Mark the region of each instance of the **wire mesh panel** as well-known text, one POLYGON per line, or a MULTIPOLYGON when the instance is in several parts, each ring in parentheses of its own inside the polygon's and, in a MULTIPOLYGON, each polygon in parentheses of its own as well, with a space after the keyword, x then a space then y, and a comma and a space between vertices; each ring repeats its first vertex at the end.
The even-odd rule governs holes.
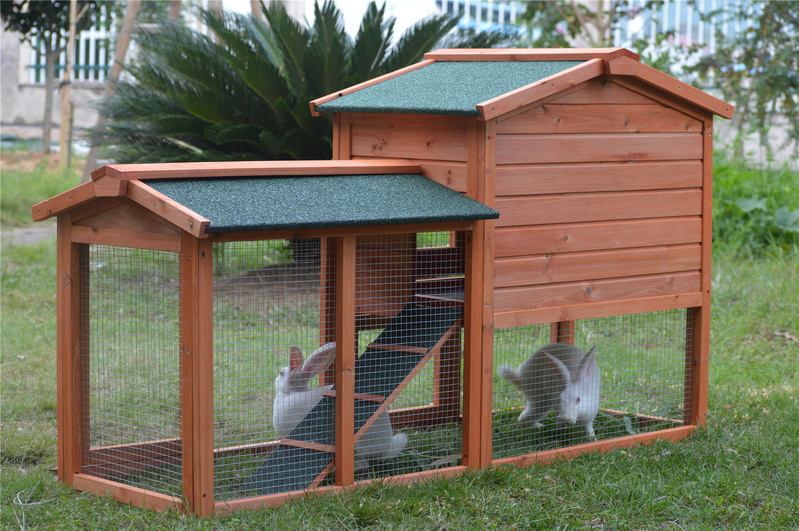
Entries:
MULTIPOLYGON (((214 245, 214 392, 215 500, 223 501, 260 493, 255 478, 265 458, 274 448, 278 439, 288 437, 322 397, 323 388, 318 388, 316 374, 325 368, 334 358, 327 358, 327 363, 303 370, 302 362, 311 362, 311 355, 320 347, 321 323, 331 311, 324 311, 319 262, 292 259, 292 249, 298 244, 284 240, 222 243, 214 245), (293 349, 296 365, 289 365, 293 349)), ((286 467, 281 476, 290 475, 305 476, 301 460, 285 460, 286 467)), ((326 430, 323 421, 317 431, 326 430)))
POLYGON ((692 342, 685 309, 581 320, 553 325, 539 325, 496 330, 494 344, 493 455, 495 459, 515 456, 597 440, 633 435, 682 425, 690 404, 686 403, 691 383, 687 381, 686 361, 692 342))
POLYGON ((356 320, 358 324, 358 358, 355 371, 356 413, 356 479, 391 476, 459 464, 462 438, 460 389, 461 385, 461 324, 463 292, 463 256, 449 232, 359 237, 356 249, 356 320))
POLYGON ((180 284, 178 255, 173 253, 93 245, 81 255, 81 354, 84 427, 83 472, 165 494, 182 496, 181 477, 179 350, 180 284))

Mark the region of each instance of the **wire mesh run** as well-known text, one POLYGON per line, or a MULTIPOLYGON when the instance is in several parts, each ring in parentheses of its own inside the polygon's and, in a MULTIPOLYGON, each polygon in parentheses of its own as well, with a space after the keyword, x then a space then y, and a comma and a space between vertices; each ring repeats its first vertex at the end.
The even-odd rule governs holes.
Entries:
POLYGON ((588 442, 650 432, 682 425, 691 405, 687 403, 692 383, 687 380, 686 360, 690 358, 692 341, 686 309, 589 319, 572 322, 509 328, 495 331, 494 352, 493 437, 493 458, 499 459, 588 442))
MULTIPOLYGON (((323 388, 318 387, 317 371, 303 371, 302 366, 320 346, 323 324, 333 313, 331 299, 326 302, 322 295, 321 269, 317 260, 293 260, 293 248, 314 248, 310 241, 269 240, 265 241, 220 243, 214 245, 214 394, 215 500, 222 501, 239 498, 253 490, 252 479, 268 454, 276 447, 278 439, 288 436, 322 396, 323 388), (291 365, 292 350, 298 365, 291 365)), ((293 466, 294 472, 304 466, 297 461, 293 466)))
MULTIPOLYGON (((214 250, 216 259, 214 329, 215 361, 215 499, 220 500, 291 491, 330 484, 335 481, 335 390, 334 386, 336 273, 333 242, 323 240, 318 261, 291 260, 295 249, 309 247, 282 241, 218 244, 214 250)), ((463 265, 462 252, 446 232, 422 236, 409 234, 357 238, 356 246, 355 289, 356 354, 355 377, 355 479, 385 477, 460 463, 462 433, 460 406, 463 265)))
POLYGON ((81 259, 81 360, 84 446, 82 450, 83 472, 165 494, 181 496, 180 436, 179 333, 180 294, 178 254, 93 245, 85 247, 81 259))

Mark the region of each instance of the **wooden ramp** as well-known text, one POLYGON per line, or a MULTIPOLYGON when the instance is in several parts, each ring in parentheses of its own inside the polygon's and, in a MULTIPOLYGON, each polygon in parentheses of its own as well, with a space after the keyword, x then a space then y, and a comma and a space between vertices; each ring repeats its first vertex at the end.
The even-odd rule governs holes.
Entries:
MULTIPOLYGON (((436 354, 451 335, 459 330, 462 307, 431 307, 413 303, 404 308, 355 362, 355 403, 354 410, 355 441, 360 438, 432 356, 436 354)), ((335 396, 325 396, 288 437, 281 440, 243 489, 260 494, 273 494, 317 487, 333 469, 335 446, 335 396)))

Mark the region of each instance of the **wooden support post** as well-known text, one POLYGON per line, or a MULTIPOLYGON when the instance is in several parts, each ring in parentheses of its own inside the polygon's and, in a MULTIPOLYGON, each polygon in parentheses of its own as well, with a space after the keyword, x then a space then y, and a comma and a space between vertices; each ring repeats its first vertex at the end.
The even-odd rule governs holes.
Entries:
MULTIPOLYGON (((481 468, 490 465, 492 456, 493 349, 494 233, 494 221, 480 221, 474 223, 471 239, 467 236, 465 321, 467 325, 465 349, 464 416, 464 464, 470 468, 481 468)), ((468 156, 467 195, 493 208, 495 201, 494 177, 496 162, 495 157, 496 119, 483 122, 473 119, 468 121, 467 146, 468 156)))
POLYGON ((57 301, 57 415, 58 477, 63 483, 72 484, 74 475, 80 473, 82 465, 82 456, 85 443, 84 438, 85 412, 81 387, 82 364, 81 347, 81 282, 80 275, 81 255, 86 253, 86 245, 71 243, 71 217, 69 213, 59 216, 57 230, 57 276, 58 280, 57 301))
POLYGON ((712 206, 713 141, 713 114, 706 113, 703 134, 702 239, 701 276, 700 280, 702 303, 701 307, 689 308, 686 329, 688 336, 686 344, 686 387, 685 391, 686 413, 686 422, 701 427, 706 424, 708 393, 711 281, 712 206))
POLYGON ((336 335, 337 349, 335 362, 336 414, 335 432, 336 450, 335 458, 336 486, 346 486, 354 483, 354 393, 356 339, 355 334, 355 299, 356 239, 353 235, 336 238, 335 249, 336 321, 336 335))
POLYGON ((575 338, 575 321, 562 321, 560 322, 551 323, 551 343, 566 343, 574 346, 575 338))
POLYGON ((181 259, 181 344, 180 363, 183 454, 183 483, 184 493, 191 511, 200 516, 210 515, 214 507, 214 476, 213 383, 213 265, 212 244, 210 239, 198 239, 187 233, 183 233, 181 259))

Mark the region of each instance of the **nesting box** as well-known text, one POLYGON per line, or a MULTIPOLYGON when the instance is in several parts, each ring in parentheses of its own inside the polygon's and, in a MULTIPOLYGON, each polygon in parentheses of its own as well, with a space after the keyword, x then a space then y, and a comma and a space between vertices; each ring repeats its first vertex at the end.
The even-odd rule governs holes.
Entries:
POLYGON ((734 107, 639 62, 639 56, 625 49, 559 49, 551 50, 445 50, 429 53, 421 63, 311 102, 312 113, 334 113, 334 159, 357 160, 397 157, 420 163, 424 175, 498 210, 499 219, 478 222, 475 233, 482 287, 475 308, 482 312, 481 453, 476 465, 522 463, 655 438, 679 439, 705 423, 709 340, 713 115, 731 118, 734 107), (563 370, 525 359, 552 342, 576 346, 585 354, 594 346, 598 375, 590 374, 593 389, 580 377, 566 383, 563 370), (592 431, 585 419, 570 430, 568 407, 558 403, 565 388, 581 384, 586 388, 572 398, 594 403, 592 431))
POLYGON ((334 161, 127 165, 102 167, 88 183, 32 207, 35 220, 58 217, 58 478, 80 489, 154 508, 181 507, 200 515, 281 503, 310 489, 331 490, 376 479, 406 482, 502 463, 521 464, 654 440, 684 438, 704 423, 707 395, 713 114, 730 117, 733 107, 644 65, 628 50, 469 50, 433 52, 417 65, 311 102, 312 113, 334 113, 334 161), (569 417, 558 401, 578 386, 592 408, 590 422, 569 417))

